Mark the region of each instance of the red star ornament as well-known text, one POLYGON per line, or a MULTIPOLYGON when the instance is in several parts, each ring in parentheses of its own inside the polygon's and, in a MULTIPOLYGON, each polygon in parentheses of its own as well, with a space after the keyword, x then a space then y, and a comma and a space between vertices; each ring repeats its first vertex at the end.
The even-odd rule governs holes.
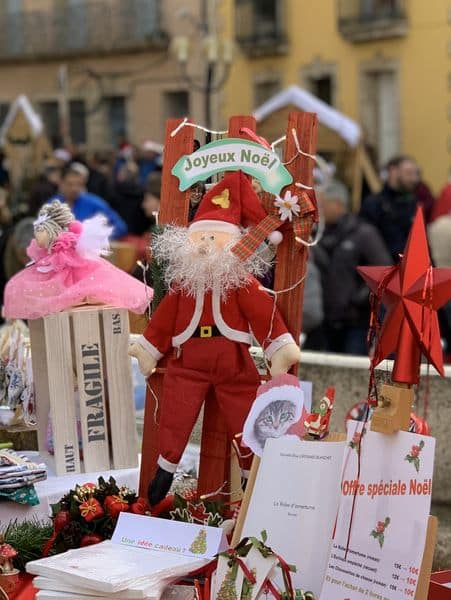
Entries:
POLYGON ((442 306, 451 298, 451 268, 432 268, 429 252, 422 209, 418 208, 400 264, 393 267, 358 267, 359 272, 375 295, 385 306, 387 310, 373 356, 372 361, 373 368, 394 351, 396 355, 392 376, 392 380, 399 383, 412 384, 418 383, 421 354, 425 355, 427 359, 443 377, 443 360, 437 311, 442 306))

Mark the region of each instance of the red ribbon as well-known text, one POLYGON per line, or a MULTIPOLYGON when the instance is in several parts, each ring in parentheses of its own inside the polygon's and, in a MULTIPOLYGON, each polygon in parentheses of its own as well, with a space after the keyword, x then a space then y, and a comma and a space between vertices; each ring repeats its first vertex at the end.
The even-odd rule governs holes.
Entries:
POLYGON ((273 553, 279 561, 280 568, 282 569, 283 576, 285 584, 289 591, 290 597, 293 600, 295 599, 295 594, 292 582, 290 567, 282 557, 273 551, 273 553))
MULTIPOLYGON (((427 307, 429 310, 429 320, 428 343, 428 349, 432 348, 432 317, 433 307, 432 303, 433 299, 433 268, 431 265, 427 270, 422 293, 422 308, 420 341, 423 342, 423 338, 425 326, 425 312, 427 307)), ((426 422, 428 414, 430 385, 429 362, 428 360, 423 405, 423 417, 426 422)), ((420 363, 417 368, 420 370, 420 363)))
POLYGON ((234 549, 228 549, 227 554, 231 559, 235 560, 242 570, 246 578, 251 584, 255 584, 256 583, 256 579, 255 577, 247 567, 243 561, 238 555, 236 550, 234 549))
POLYGON ((267 579, 264 584, 264 588, 266 593, 271 592, 276 600, 280 600, 281 599, 281 595, 277 588, 274 585, 271 580, 267 579))

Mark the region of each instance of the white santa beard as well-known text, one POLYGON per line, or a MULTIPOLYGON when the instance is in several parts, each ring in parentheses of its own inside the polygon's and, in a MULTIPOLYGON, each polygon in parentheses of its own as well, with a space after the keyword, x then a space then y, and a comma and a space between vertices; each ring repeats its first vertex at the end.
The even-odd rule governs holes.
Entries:
POLYGON ((231 290, 246 286, 250 275, 261 277, 269 270, 272 264, 264 260, 260 254, 256 253, 243 262, 230 250, 239 238, 232 239, 224 248, 218 250, 212 245, 204 255, 200 253, 197 245, 190 239, 186 228, 169 226, 161 233, 153 238, 152 253, 155 260, 163 264, 165 268, 165 281, 169 289, 180 289, 189 295, 195 296, 199 290, 210 291, 215 287, 223 297, 231 290))

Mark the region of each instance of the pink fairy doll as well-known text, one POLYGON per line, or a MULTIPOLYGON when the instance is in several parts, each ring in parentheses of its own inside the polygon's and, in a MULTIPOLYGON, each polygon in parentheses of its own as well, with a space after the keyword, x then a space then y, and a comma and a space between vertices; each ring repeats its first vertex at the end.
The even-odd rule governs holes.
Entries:
POLYGON ((42 207, 34 224, 35 235, 26 252, 32 261, 8 282, 5 289, 3 313, 6 318, 35 319, 82 304, 105 304, 130 310, 136 313, 144 313, 153 295, 153 290, 102 258, 102 255, 108 254, 108 238, 113 229, 106 224, 106 220, 101 214, 82 222, 76 221, 68 206, 57 199, 42 207))

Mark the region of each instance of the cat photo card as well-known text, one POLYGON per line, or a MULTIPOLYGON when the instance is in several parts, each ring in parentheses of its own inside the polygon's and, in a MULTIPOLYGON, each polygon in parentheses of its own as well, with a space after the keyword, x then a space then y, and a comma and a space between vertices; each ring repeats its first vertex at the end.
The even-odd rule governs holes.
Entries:
POLYGON ((304 396, 299 379, 291 374, 282 374, 263 384, 257 389, 257 395, 244 425, 242 444, 253 451, 257 456, 261 457, 267 439, 288 436, 303 437, 305 433, 304 422, 308 414, 304 405, 304 396))

